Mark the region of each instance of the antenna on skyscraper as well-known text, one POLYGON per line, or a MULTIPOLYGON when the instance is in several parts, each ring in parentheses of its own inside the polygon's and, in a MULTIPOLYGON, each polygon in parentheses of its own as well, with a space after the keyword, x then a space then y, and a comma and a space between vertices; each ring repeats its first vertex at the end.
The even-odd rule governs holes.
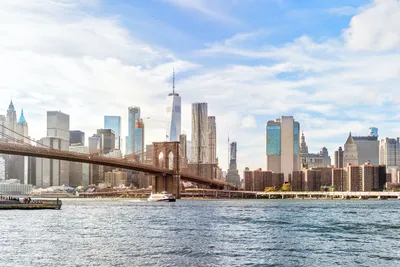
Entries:
POLYGON ((173 95, 175 95, 175 81, 174 68, 173 71, 173 95))

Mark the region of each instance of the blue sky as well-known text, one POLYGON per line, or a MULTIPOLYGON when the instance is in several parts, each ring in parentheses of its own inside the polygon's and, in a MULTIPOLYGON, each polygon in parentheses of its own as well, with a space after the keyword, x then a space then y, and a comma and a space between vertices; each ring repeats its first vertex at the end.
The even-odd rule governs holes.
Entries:
POLYGON ((398 137, 400 130, 399 86, 400 82, 400 4, 399 0, 365 1, 230 0, 151 0, 147 1, 97 0, 80 1, 74 0, 57 1, 40 0, 36 1, 0 1, 0 68, 4 76, 0 81, 1 98, 0 113, 5 114, 12 93, 16 109, 23 108, 31 136, 38 139, 46 134, 46 110, 61 110, 71 115, 71 129, 84 130, 89 137, 102 125, 104 115, 122 115, 124 136, 127 132, 127 106, 141 106, 143 117, 152 117, 146 123, 146 144, 164 139, 166 126, 165 98, 171 87, 171 72, 175 68, 177 91, 182 95, 183 111, 183 131, 190 137, 190 109, 193 102, 209 102, 209 113, 216 116, 217 126, 218 154, 222 168, 227 168, 227 132, 238 144, 238 167, 265 168, 265 123, 283 115, 293 115, 300 123, 310 150, 316 152, 325 145, 331 153, 345 142, 349 131, 357 135, 368 134, 368 127, 377 126, 381 137, 398 137))

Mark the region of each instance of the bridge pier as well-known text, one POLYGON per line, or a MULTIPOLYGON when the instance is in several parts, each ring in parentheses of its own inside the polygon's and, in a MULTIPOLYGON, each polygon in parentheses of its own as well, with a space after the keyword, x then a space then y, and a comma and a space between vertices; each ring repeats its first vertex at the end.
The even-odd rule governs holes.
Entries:
POLYGON ((154 175, 152 181, 152 192, 153 194, 158 193, 165 191, 170 194, 173 194, 178 200, 180 197, 180 175, 167 175, 163 176, 159 175, 154 175))

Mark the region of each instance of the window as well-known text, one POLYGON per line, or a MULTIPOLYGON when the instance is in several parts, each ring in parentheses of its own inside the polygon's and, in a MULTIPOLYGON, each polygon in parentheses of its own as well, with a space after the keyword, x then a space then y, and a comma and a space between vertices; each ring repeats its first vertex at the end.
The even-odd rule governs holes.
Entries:
POLYGON ((297 156, 299 151, 299 126, 298 124, 294 124, 293 128, 294 130, 294 155, 297 156))
POLYGON ((266 149, 267 151, 267 155, 281 155, 281 126, 277 125, 269 125, 271 126, 267 126, 267 145, 266 149))

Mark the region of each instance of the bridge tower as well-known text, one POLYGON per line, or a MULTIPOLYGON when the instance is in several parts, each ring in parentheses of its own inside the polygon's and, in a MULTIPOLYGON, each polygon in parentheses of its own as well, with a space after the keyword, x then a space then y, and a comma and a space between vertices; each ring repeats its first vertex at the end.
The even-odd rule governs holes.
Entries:
POLYGON ((174 175, 168 174, 158 175, 154 175, 152 181, 152 193, 157 193, 165 191, 176 196, 176 198, 180 198, 180 141, 174 141, 172 142, 153 142, 153 164, 158 167, 163 168, 174 170, 176 172, 174 175))

